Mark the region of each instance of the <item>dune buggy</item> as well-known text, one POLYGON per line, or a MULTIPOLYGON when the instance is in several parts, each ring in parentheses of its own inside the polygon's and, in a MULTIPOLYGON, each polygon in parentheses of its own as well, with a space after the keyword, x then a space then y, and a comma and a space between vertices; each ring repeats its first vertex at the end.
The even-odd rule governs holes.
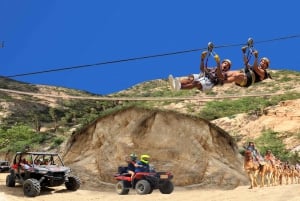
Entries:
POLYGON ((9 162, 7 161, 0 160, 0 172, 8 172, 10 168, 9 162))
POLYGON ((70 175, 71 169, 65 166, 61 158, 57 153, 35 152, 17 152, 14 158, 13 163, 9 171, 10 173, 6 178, 6 186, 10 187, 14 187, 16 183, 23 185, 24 196, 34 197, 40 194, 40 190, 44 187, 52 187, 59 186, 64 184, 68 190, 75 191, 80 187, 81 183, 79 178, 75 176, 70 175))
POLYGON ((140 172, 136 173, 132 181, 131 179, 131 175, 127 173, 126 168, 127 167, 119 167, 118 169, 118 173, 114 175, 115 179, 118 181, 116 185, 116 190, 119 195, 124 195, 128 194, 130 189, 135 189, 137 193, 141 195, 148 194, 152 193, 154 189, 159 189, 160 192, 164 194, 169 194, 173 192, 174 188, 173 184, 170 180, 174 177, 173 176, 170 172, 157 172, 153 171, 149 172, 140 172))

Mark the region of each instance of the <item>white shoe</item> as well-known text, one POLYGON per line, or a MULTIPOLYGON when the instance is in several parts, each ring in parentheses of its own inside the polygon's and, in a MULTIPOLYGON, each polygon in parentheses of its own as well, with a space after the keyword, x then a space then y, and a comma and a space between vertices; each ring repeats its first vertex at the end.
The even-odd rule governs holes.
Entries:
POLYGON ((172 90, 175 90, 176 84, 175 86, 175 81, 172 75, 169 75, 168 80, 172 90))
POLYGON ((181 88, 181 83, 179 78, 175 78, 175 91, 179 91, 181 88))

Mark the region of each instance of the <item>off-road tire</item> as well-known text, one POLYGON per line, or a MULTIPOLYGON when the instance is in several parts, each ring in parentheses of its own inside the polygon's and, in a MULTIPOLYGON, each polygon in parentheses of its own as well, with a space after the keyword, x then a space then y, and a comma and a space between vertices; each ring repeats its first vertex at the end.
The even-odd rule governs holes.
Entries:
POLYGON ((69 181, 65 182, 65 185, 68 190, 75 191, 80 188, 81 182, 79 178, 75 176, 71 176, 67 178, 69 179, 67 180, 69 181))
POLYGON ((6 186, 9 187, 15 187, 15 176, 12 174, 10 174, 6 176, 6 186))
POLYGON ((124 181, 120 181, 116 184, 115 188, 116 186, 116 192, 120 195, 127 195, 128 194, 130 189, 129 188, 125 188, 125 184, 124 181))
POLYGON ((174 188, 174 186, 172 182, 171 181, 167 181, 165 182, 161 185, 160 185, 159 189, 162 194, 169 194, 173 192, 174 188))
POLYGON ((31 197, 34 197, 40 194, 41 187, 39 181, 35 179, 31 179, 33 178, 25 180, 24 185, 23 183, 23 187, 24 195, 31 197))
POLYGON ((136 183, 135 188, 137 193, 141 195, 148 194, 149 194, 150 190, 151 192, 151 187, 150 183, 146 180, 140 180, 136 183))

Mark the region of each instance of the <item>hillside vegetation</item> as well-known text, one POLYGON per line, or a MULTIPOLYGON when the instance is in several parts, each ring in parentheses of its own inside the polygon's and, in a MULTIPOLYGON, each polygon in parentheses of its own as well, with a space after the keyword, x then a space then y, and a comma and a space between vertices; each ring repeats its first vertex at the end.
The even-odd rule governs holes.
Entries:
MULTIPOLYGON (((224 118, 234 119, 241 113, 246 114, 248 119, 254 115, 259 116, 263 115, 266 108, 277 105, 283 101, 300 99, 300 72, 284 71, 271 71, 273 79, 262 82, 248 88, 243 88, 230 84, 216 87, 209 92, 205 93, 195 90, 182 90, 177 92, 171 91, 166 79, 154 80, 141 83, 125 90, 108 96, 106 100, 91 99, 90 97, 104 97, 83 91, 51 86, 27 84, 6 78, 0 76, 0 89, 6 89, 31 93, 40 95, 33 95, 23 94, 0 90, 0 155, 6 155, 22 149, 29 143, 34 150, 45 150, 60 149, 72 134, 78 132, 102 116, 106 116, 115 111, 133 106, 150 109, 154 108, 162 110, 171 110, 213 121, 218 125, 216 120, 224 118), (126 97, 134 97, 149 98, 146 100, 127 100, 126 97), (86 97, 86 99, 74 99, 73 96, 86 97)), ((240 135, 224 125, 220 127, 227 131, 236 139, 237 143, 244 143, 250 137, 240 135)), ((255 139, 267 132, 275 133, 282 137, 286 134, 270 130, 264 130, 256 136, 250 136, 255 139)), ((293 142, 295 145, 299 144, 299 131, 288 135, 297 136, 293 142)))

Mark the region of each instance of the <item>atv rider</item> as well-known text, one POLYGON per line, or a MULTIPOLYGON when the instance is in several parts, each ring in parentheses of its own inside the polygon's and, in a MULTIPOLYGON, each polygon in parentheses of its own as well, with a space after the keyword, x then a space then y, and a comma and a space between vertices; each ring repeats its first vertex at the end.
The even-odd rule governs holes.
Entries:
POLYGON ((30 168, 29 162, 24 158, 22 160, 21 158, 19 165, 21 166, 22 170, 26 170, 30 168))
POLYGON ((150 172, 150 168, 149 163, 150 156, 146 154, 143 154, 142 156, 141 154, 140 161, 137 162, 138 168, 137 166, 135 170, 136 174, 138 172, 150 172))
POLYGON ((137 157, 135 153, 131 153, 133 154, 130 154, 129 161, 127 158, 126 162, 128 163, 127 171, 131 176, 131 181, 133 181, 133 178, 135 174, 135 170, 137 166, 138 167, 137 161, 137 157))

